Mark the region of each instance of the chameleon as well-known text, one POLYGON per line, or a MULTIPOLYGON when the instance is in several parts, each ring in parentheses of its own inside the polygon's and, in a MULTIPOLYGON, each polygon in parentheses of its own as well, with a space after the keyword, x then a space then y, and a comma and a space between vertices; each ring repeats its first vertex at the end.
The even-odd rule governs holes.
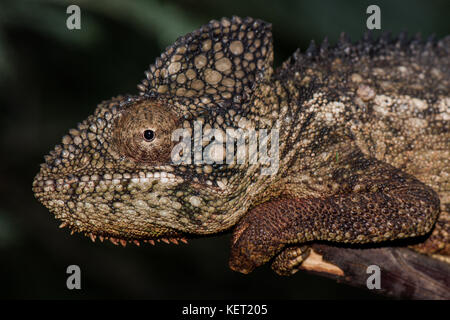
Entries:
POLYGON ((327 38, 318 46, 313 41, 305 53, 298 50, 278 68, 273 67, 272 25, 262 20, 236 17, 211 21, 193 32, 179 38, 150 65, 138 87, 138 94, 121 95, 100 103, 93 114, 69 131, 48 155, 34 179, 32 187, 36 198, 65 226, 94 240, 109 240, 115 244, 164 242, 171 243, 232 231, 229 265, 232 270, 247 274, 268 261, 276 273, 286 275, 295 273, 310 253, 310 244, 321 241, 335 245, 389 244, 402 239, 424 238, 411 247, 420 253, 445 257, 449 255, 450 165, 450 36, 423 40, 417 36, 383 34, 375 39, 370 33, 354 43, 343 33, 335 45, 329 45, 327 38), (240 149, 241 161, 237 160, 238 146, 250 144, 251 137, 262 140, 265 131, 270 133, 261 145, 240 149), (273 161, 266 162, 260 155, 265 148, 273 161), (241 132, 240 141, 230 138, 229 132, 241 132))

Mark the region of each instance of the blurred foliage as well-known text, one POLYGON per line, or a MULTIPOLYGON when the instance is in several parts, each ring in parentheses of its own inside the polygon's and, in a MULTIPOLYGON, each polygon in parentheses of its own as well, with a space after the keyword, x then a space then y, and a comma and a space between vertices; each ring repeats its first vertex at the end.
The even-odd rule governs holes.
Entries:
MULTIPOLYGON (((358 37, 364 32, 366 19, 365 10, 373 1, 307 1, 286 0, 282 1, 252 0, 247 1, 233 0, 222 1, 192 0, 167 1, 157 0, 77 0, 3 0, 0 4, 0 69, 2 75, 9 74, 13 71, 9 59, 13 59, 13 51, 4 35, 4 29, 13 28, 25 28, 55 40, 68 47, 81 47, 90 50, 109 32, 103 22, 106 18, 117 24, 123 24, 146 36, 151 37, 160 49, 170 44, 179 36, 191 31, 213 18, 236 15, 257 17, 273 23, 277 41, 286 46, 294 48, 310 39, 320 40, 327 37, 333 42, 342 31, 358 37), (78 4, 83 10, 83 32, 73 32, 69 35, 65 25, 66 16, 65 8, 71 4, 78 4)), ((432 5, 425 1, 379 1, 375 3, 382 8, 382 29, 396 32, 403 31, 420 32, 426 35, 433 33, 441 36, 447 33, 448 21, 442 17, 442 13, 449 9, 448 0, 434 1, 432 5)))
POLYGON ((397 33, 405 30, 412 34, 420 32, 426 37, 433 33, 439 37, 449 34, 449 1, 350 1, 316 0, 302 1, 228 0, 224 1, 196 0, 159 1, 152 0, 1 0, 0 5, 0 275, 0 297, 27 298, 129 297, 137 298, 374 298, 372 293, 343 286, 322 278, 300 273, 290 278, 276 277, 266 265, 247 277, 231 272, 227 266, 229 235, 196 240, 187 247, 116 248, 109 244, 93 244, 82 236, 69 237, 67 230, 58 230, 56 221, 34 198, 31 191, 31 183, 45 154, 55 145, 68 130, 91 113, 97 103, 112 96, 125 93, 136 93, 136 84, 144 77, 143 72, 161 51, 178 37, 213 19, 234 15, 260 18, 273 24, 275 64, 279 65, 298 47, 305 50, 311 38, 318 42, 327 37, 333 44, 343 30, 356 40, 366 31, 367 5, 376 4, 381 8, 382 29, 397 33), (71 293, 65 289, 65 268, 75 262, 84 270, 84 291, 71 293), (81 30, 67 30, 66 25, 66 7, 75 3, 81 7, 81 30))

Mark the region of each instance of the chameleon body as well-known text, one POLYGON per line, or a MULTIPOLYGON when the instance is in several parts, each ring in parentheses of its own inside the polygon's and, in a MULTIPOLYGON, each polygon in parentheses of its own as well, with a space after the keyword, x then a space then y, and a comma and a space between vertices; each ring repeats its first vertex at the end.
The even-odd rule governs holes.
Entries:
POLYGON ((176 41, 149 68, 136 96, 120 96, 99 104, 95 112, 68 133, 47 157, 33 183, 34 195, 65 225, 94 239, 110 239, 113 243, 171 241, 233 230, 230 263, 231 269, 245 273, 273 259, 272 268, 280 274, 293 274, 308 254, 307 244, 316 241, 355 244, 395 241, 402 238, 427 237, 415 249, 428 254, 449 255, 450 165, 450 38, 423 41, 416 38, 382 36, 374 41, 369 34, 355 44, 343 36, 334 47, 325 41, 317 48, 313 43, 305 53, 297 52, 274 72, 271 25, 260 20, 234 17, 211 22, 176 41), (220 142, 229 129, 258 132, 277 130, 278 138, 268 137, 269 152, 278 154, 278 168, 271 174, 261 174, 270 164, 259 161, 225 162, 220 142), (172 138, 174 131, 180 128, 193 135, 187 139, 208 148, 214 140, 196 136, 196 124, 206 136, 216 129, 213 163, 204 163, 189 152, 173 152, 180 140, 172 138), (174 164, 181 157, 187 161, 174 164))

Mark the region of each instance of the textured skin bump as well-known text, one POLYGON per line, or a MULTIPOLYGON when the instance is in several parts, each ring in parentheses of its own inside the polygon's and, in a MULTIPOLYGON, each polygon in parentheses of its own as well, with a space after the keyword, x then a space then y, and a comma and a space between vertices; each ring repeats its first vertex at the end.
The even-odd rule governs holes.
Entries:
POLYGON ((163 52, 145 73, 145 78, 138 86, 140 96, 122 96, 100 103, 94 113, 71 130, 47 156, 33 182, 34 195, 66 226, 91 238, 109 239, 114 243, 162 240, 175 243, 187 237, 212 234, 234 229, 230 265, 235 270, 246 273, 273 258, 273 269, 280 274, 293 274, 309 252, 307 245, 314 240, 353 244, 376 242, 390 244, 398 239, 421 237, 426 240, 411 248, 446 259, 450 252, 450 38, 422 40, 402 34, 394 38, 386 34, 375 40, 368 34, 355 43, 343 35, 334 47, 326 41, 317 46, 313 43, 303 54, 299 50, 274 71, 271 25, 258 19, 234 17, 211 22, 180 38, 163 52), (168 139, 174 129, 183 128, 192 134, 199 125, 205 137, 193 136, 191 142, 209 148, 213 129, 215 142, 223 141, 226 130, 279 130, 279 169, 272 175, 261 175, 262 163, 224 163, 219 156, 216 162, 203 163, 203 154, 189 163, 175 164, 170 161, 170 150, 175 142, 168 139), (156 133, 150 142, 142 138, 146 129, 156 133))

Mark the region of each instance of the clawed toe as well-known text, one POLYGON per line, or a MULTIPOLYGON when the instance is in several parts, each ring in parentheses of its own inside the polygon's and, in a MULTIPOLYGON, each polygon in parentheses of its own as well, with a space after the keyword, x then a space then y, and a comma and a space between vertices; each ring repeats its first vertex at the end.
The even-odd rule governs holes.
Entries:
POLYGON ((298 271, 302 263, 308 256, 310 252, 310 248, 307 246, 295 246, 291 247, 286 247, 280 254, 276 256, 271 266, 274 271, 279 275, 286 276, 294 274, 298 271))

